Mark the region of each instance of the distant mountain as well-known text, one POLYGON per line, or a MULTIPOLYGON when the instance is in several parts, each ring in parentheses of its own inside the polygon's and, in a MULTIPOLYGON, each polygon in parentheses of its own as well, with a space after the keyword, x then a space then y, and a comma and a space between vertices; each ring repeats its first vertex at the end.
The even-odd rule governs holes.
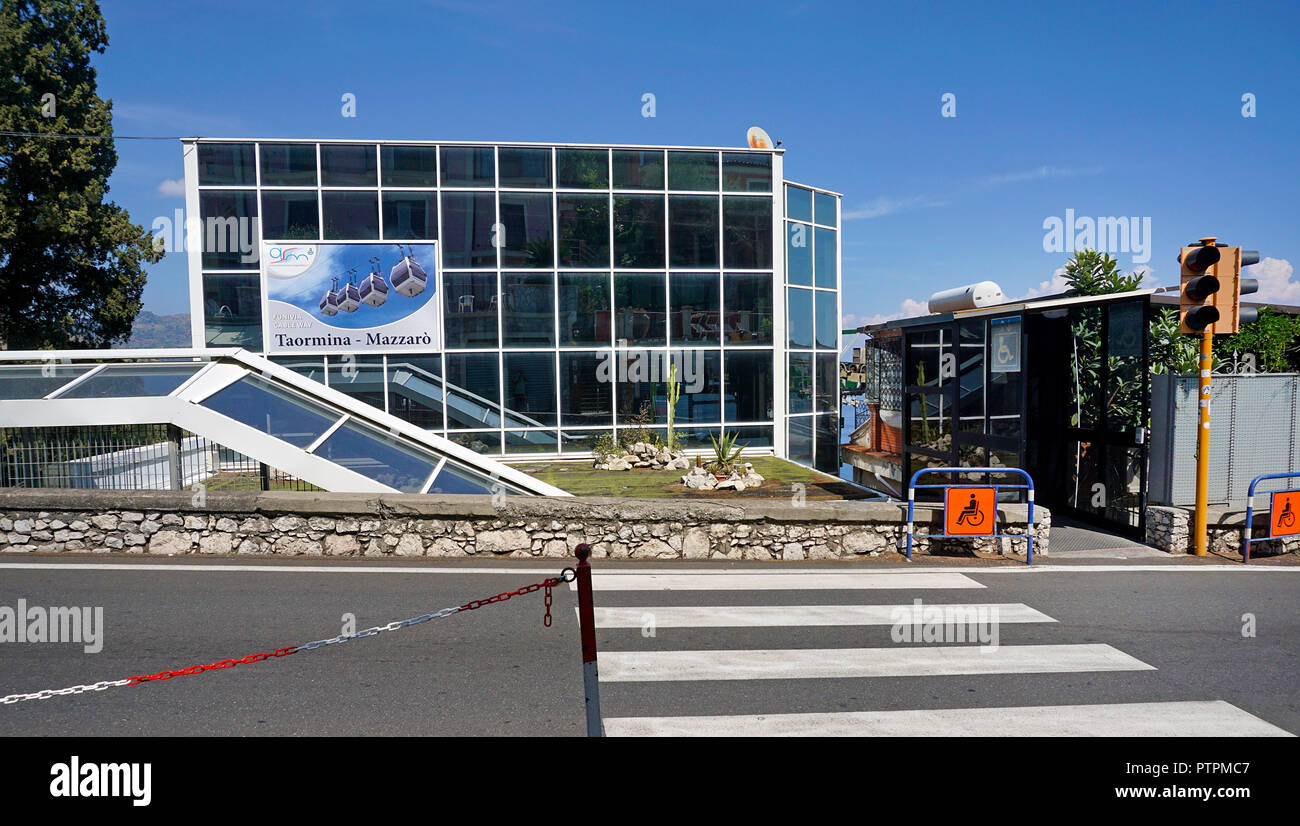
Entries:
POLYGON ((184 348, 191 346, 190 314, 186 313, 166 315, 158 315, 148 311, 141 311, 135 319, 130 338, 125 345, 119 345, 118 349, 125 348, 167 348, 171 347, 184 348))

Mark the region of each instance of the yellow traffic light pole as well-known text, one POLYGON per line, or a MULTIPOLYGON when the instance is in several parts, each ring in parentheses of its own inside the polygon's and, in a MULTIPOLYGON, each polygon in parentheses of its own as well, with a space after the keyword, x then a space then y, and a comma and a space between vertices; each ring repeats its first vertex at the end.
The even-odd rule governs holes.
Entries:
POLYGON ((1198 432, 1196 506, 1194 527, 1195 533, 1193 554, 1199 556, 1207 556, 1207 510, 1209 463, 1210 421, 1212 330, 1208 325, 1202 332, 1199 361, 1199 428, 1198 432))

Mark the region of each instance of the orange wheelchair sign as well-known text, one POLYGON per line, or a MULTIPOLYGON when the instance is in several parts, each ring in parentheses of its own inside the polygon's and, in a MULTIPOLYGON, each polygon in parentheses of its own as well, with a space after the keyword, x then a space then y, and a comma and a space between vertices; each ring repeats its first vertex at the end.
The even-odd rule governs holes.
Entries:
POLYGON ((945 489, 945 533, 949 535, 966 536, 982 536, 994 534, 996 518, 996 491, 994 487, 960 487, 945 489))
POLYGON ((1300 534, 1300 491, 1293 490, 1273 493, 1270 513, 1271 537, 1291 536, 1300 534))

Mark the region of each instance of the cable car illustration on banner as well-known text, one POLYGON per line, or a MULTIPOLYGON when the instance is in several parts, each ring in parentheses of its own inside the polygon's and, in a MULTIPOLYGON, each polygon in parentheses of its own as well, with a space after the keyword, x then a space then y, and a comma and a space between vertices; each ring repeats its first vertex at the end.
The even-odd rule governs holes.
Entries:
POLYGON ((321 313, 326 316, 336 316, 339 310, 339 305, 337 289, 337 277, 332 280, 332 287, 322 298, 319 304, 319 308, 321 313))
POLYGON ((388 295, 388 285, 380 273, 380 259, 373 256, 370 260, 371 266, 371 272, 362 282, 360 286, 360 302, 372 307, 379 307, 386 302, 388 295))
POLYGON ((338 294, 338 309, 343 312, 352 313, 356 311, 360 305, 360 297, 358 289, 355 283, 355 268, 348 270, 348 282, 338 294))
MULTIPOLYGON (((408 298, 418 295, 426 289, 427 275, 425 271, 413 258, 408 245, 401 261, 390 270, 389 280, 394 290, 408 298)), ((398 245, 399 252, 402 251, 402 245, 398 245)))

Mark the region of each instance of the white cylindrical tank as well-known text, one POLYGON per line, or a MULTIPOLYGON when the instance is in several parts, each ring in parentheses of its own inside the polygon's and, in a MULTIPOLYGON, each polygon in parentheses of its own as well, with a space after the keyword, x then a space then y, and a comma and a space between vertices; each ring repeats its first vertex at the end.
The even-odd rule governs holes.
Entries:
POLYGON ((929 312, 933 314, 967 310, 996 305, 1005 302, 1006 298, 998 283, 991 281, 982 281, 973 284, 934 293, 930 298, 928 304, 929 312))

